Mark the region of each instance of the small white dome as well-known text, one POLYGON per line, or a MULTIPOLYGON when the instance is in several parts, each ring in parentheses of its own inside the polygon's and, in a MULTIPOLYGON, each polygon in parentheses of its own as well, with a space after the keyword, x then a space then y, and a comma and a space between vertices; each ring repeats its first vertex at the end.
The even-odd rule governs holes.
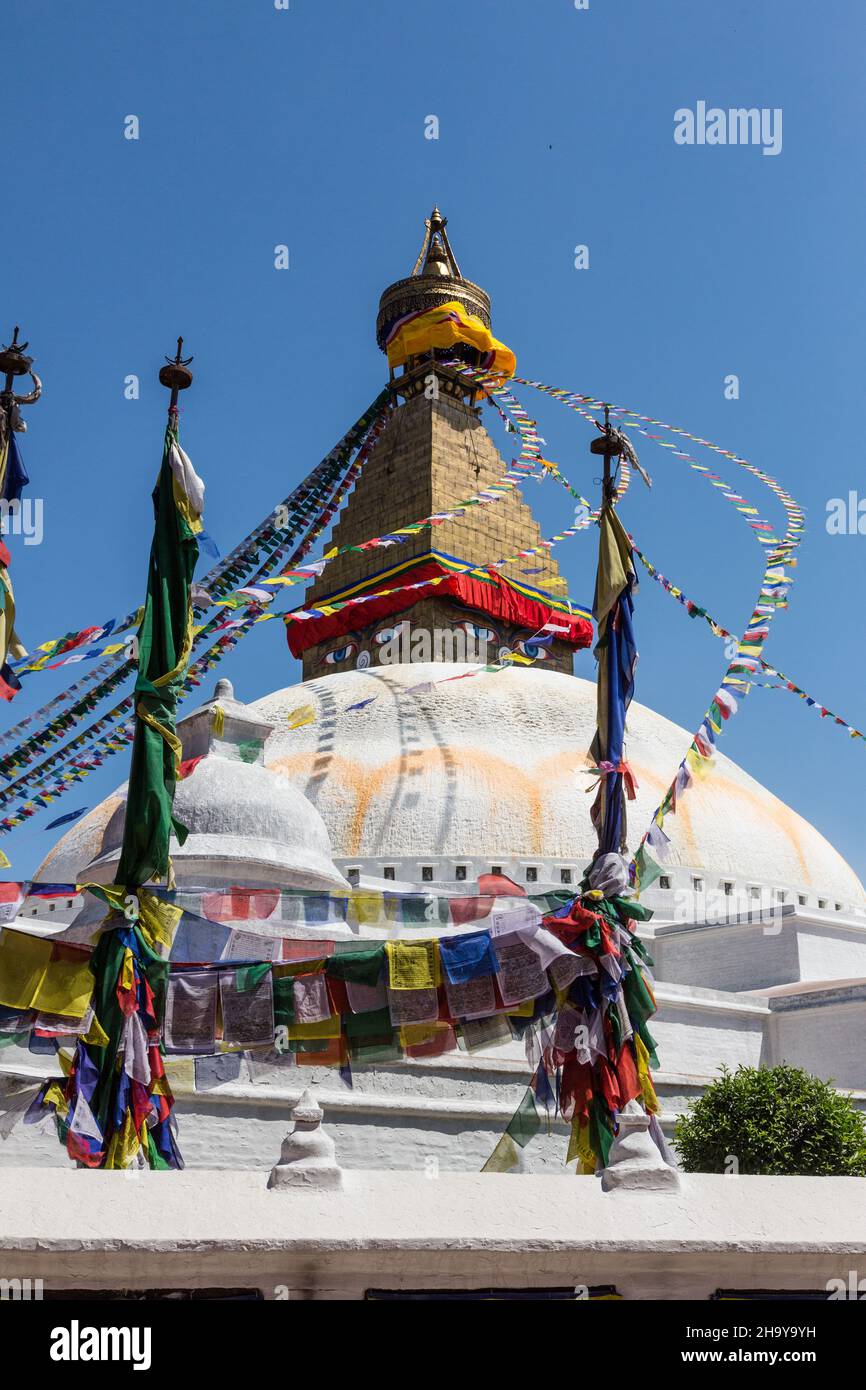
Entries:
MULTIPOLYGON (((203 759, 189 777, 178 784, 173 814, 190 832, 182 846, 172 837, 170 852, 178 882, 238 881, 247 886, 272 883, 314 890, 345 889, 346 882, 332 863, 328 834, 322 818, 297 786, 261 767, 214 756, 203 759)), ((101 880, 109 867, 112 875, 120 854, 125 816, 125 799, 117 804, 105 827, 98 856, 89 867, 101 880)))
MULTIPOLYGON (((322 818, 298 786, 265 768, 263 751, 273 726, 235 699, 230 681, 218 681, 213 699, 187 715, 178 725, 185 760, 194 760, 190 773, 176 785, 174 817, 189 831, 183 845, 171 838, 170 852, 177 883, 204 885, 234 883, 252 887, 272 885, 320 891, 348 889, 348 884, 333 863, 328 833, 322 818)), ((36 872, 43 881, 72 882, 87 876, 101 882, 113 882, 122 846, 126 811, 125 784, 61 838, 36 872)))

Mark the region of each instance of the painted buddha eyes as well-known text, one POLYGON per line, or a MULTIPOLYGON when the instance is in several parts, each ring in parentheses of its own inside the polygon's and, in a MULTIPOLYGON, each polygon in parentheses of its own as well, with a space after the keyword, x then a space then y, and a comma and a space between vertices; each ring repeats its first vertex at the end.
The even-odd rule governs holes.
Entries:
POLYGON ((478 643, 493 643, 497 641, 497 634, 491 629, 468 620, 464 620, 457 624, 458 628, 463 631, 474 641, 478 643))
POLYGON ((514 650, 532 660, 547 660, 550 654, 546 648, 531 641, 518 641, 515 645, 514 650))
MULTIPOLYGON (((463 620, 455 624, 454 632, 463 633, 470 643, 482 648, 486 646, 495 648, 502 660, 511 650, 533 661, 546 661, 551 655, 545 644, 534 641, 530 638, 511 641, 510 645, 496 647, 501 640, 495 630, 483 624, 468 620, 463 620)), ((341 665, 358 656, 358 667, 370 665, 370 653, 363 653, 359 656, 360 646, 357 641, 349 640, 325 654, 322 659, 325 664, 332 666, 341 665), (361 661, 361 656, 366 656, 366 661, 361 661)), ((402 626, 386 626, 373 633, 372 641, 378 649, 399 638, 402 626)))
POLYGON ((351 658, 357 652, 357 644, 353 642, 349 642, 338 648, 332 650, 325 655, 324 660, 326 664, 339 664, 351 658))

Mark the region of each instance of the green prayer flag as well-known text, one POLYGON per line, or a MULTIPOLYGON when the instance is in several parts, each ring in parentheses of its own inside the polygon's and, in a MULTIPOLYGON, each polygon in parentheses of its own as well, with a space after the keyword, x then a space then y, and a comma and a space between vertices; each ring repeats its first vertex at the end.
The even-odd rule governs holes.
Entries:
POLYGON ((187 668, 192 635, 191 584, 198 553, 195 530, 196 522, 188 497, 176 479, 171 464, 172 452, 177 446, 176 422, 171 417, 166 432, 162 464, 153 497, 155 523, 149 562, 147 592, 138 638, 139 655, 135 697, 136 720, 122 850, 117 872, 117 883, 137 887, 151 880, 167 880, 170 874, 169 846, 172 829, 182 843, 187 830, 174 821, 172 812, 181 748, 176 732, 176 707, 187 668))
POLYGON ((391 1038, 385 1036, 368 1041, 348 1039, 348 1051, 353 1062, 369 1064, 398 1062, 402 1060, 403 1053, 398 1041, 396 1044, 391 1038))
POLYGON ((271 962, 264 962, 253 965, 237 968, 235 974, 235 984, 238 993, 244 993, 256 989, 271 970, 271 962))
POLYGON ((615 1137, 611 1124, 609 1114, 603 1101, 597 1097, 592 1100, 590 1107, 590 1141, 595 1152, 600 1155, 602 1167, 607 1167, 609 1154, 615 1137))
POLYGON ((237 744, 238 754, 241 761, 247 764, 255 763, 256 762, 263 747, 262 741, 258 739, 242 740, 237 744))
POLYGON ((325 967, 327 975, 331 978, 356 984, 375 986, 379 979, 385 955, 384 944, 369 949, 353 950, 328 957, 325 967))
POLYGON ((359 1013, 351 1013, 343 1016, 343 1026, 346 1036, 350 1043, 358 1040, 369 1039, 390 1040, 393 1032, 389 1008, 359 1013))
POLYGON ((641 845, 635 856, 635 862, 640 890, 642 891, 653 883, 662 873, 661 867, 648 853, 645 845, 641 845))
POLYGON ((541 1123, 537 1111, 534 1094, 531 1088, 528 1087, 518 1108, 506 1129, 506 1135, 510 1136, 519 1147, 524 1148, 539 1131, 541 1123))
POLYGON ((292 975, 276 976, 273 982, 274 1027, 282 1026, 288 1028, 295 1022, 294 995, 294 981, 292 975))
POLYGON ((634 920, 645 922, 650 920, 654 914, 653 910, 634 900, 614 895, 610 900, 622 915, 634 920))

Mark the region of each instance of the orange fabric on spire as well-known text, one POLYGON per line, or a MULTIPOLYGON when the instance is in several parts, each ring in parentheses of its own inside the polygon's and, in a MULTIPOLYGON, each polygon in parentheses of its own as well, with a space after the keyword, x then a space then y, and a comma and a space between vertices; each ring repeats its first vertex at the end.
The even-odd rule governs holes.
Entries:
POLYGON ((398 321, 391 331, 386 344, 389 366, 393 368, 404 364, 409 357, 422 354, 434 348, 446 348, 458 343, 464 343, 476 348, 488 357, 483 367, 503 379, 511 378, 516 369, 516 356, 510 349, 494 337, 479 317, 469 314, 459 301, 450 301, 432 309, 417 312, 398 321))

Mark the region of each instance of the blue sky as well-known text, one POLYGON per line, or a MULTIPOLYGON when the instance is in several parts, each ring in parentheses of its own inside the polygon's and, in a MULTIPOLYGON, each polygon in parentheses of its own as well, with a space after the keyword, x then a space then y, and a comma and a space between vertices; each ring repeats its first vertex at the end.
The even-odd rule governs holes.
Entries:
MULTIPOLYGON (((4 15, 4 120, 7 172, 0 339, 20 321, 46 388, 22 442, 35 496, 44 497, 45 533, 40 547, 11 540, 20 632, 27 645, 128 611, 142 596, 166 399, 155 373, 180 332, 194 355, 195 385, 183 400, 182 438, 208 488, 206 524, 224 553, 300 480, 376 393, 386 373, 372 333, 381 288, 410 271, 431 204, 442 207, 462 270, 492 293, 496 334, 516 349, 520 373, 627 404, 732 448, 781 479, 808 510, 808 527, 790 609, 775 625, 767 657, 853 724, 866 728, 864 628, 866 537, 826 534, 827 499, 866 489, 859 446, 863 363, 863 7, 852 0, 804 1, 594 0, 581 12, 568 0, 440 0, 430 7, 397 0, 292 0, 286 12, 267 0, 92 0, 85 6, 35 0, 4 15), (707 105, 783 109, 783 149, 773 158, 754 148, 675 145, 674 110, 707 105), (124 377, 141 376, 140 400, 124 400, 124 377), (590 269, 574 270, 574 245, 590 246, 590 269), (273 247, 289 245, 290 270, 275 271, 273 247), (126 116, 139 116, 140 140, 123 139, 126 116), (740 377, 740 400, 725 400, 724 378, 740 377), (425 117, 439 117, 439 140, 424 139, 425 117)), ((650 495, 637 482, 622 509, 626 524, 657 564, 734 631, 748 618, 760 581, 760 552, 739 517, 687 468, 647 443, 641 456, 656 482, 650 495)), ((781 692, 755 692, 725 735, 724 750, 811 820, 866 874, 862 805, 866 749, 781 692)), ((638 698, 692 730, 725 667, 720 643, 647 580, 640 593, 638 698)), ((299 679, 279 623, 261 625, 222 666, 245 700, 299 679)), ((18 875, 30 873, 56 837, 42 827, 60 812, 95 803, 126 774, 124 753, 2 843, 18 875)), ((563 470, 585 491, 597 471, 587 450, 591 431, 568 412, 525 393, 563 470)), ((585 536, 560 546, 558 556, 575 599, 592 597, 593 541, 585 536)), ((5 728, 62 689, 71 673, 28 676, 25 692, 2 713, 5 728)), ((551 483, 527 493, 546 535, 568 523, 569 497, 551 483)), ((719 469, 764 510, 766 494, 737 470, 719 469)), ((591 657, 580 655, 576 673, 591 676, 591 657)))

